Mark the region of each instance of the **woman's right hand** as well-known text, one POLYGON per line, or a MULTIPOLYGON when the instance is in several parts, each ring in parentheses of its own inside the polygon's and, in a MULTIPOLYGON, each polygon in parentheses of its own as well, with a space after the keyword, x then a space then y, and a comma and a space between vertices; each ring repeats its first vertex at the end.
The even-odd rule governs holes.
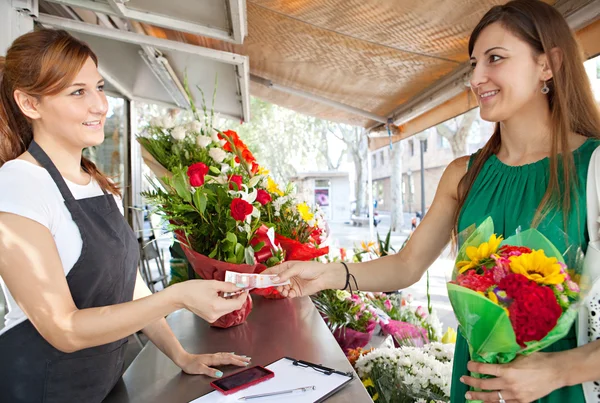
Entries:
POLYGON ((209 322, 212 323, 221 317, 242 307, 248 296, 248 292, 232 283, 215 280, 190 280, 177 284, 177 292, 180 305, 209 322), (238 293, 242 293, 227 298, 223 297, 223 293, 238 293))
POLYGON ((276 274, 277 278, 271 279, 275 282, 280 283, 290 280, 290 284, 277 288, 282 296, 292 298, 312 295, 321 290, 333 288, 343 288, 345 284, 346 273, 344 267, 340 264, 327 264, 311 261, 289 261, 268 269, 262 274, 276 274))

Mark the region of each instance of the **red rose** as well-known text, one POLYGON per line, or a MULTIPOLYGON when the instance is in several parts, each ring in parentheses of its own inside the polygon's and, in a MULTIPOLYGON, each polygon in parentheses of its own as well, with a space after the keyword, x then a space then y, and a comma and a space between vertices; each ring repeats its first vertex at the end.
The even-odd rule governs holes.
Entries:
POLYGON ((270 194, 266 191, 262 189, 258 189, 257 196, 256 200, 263 206, 271 202, 272 198, 270 194))
POLYGON ((194 187, 199 187, 203 185, 206 174, 209 172, 209 167, 205 164, 200 162, 189 166, 187 170, 187 174, 189 178, 190 185, 194 187))
POLYGON ((253 206, 251 204, 240 198, 235 198, 232 202, 230 207, 231 215, 235 220, 239 221, 243 221, 247 216, 251 214, 253 210, 253 206))
POLYGON ((232 175, 228 177, 229 183, 229 189, 231 190, 241 190, 242 188, 242 184, 243 180, 242 176, 238 175, 232 175), (237 189, 234 186, 235 183, 237 185, 237 189))

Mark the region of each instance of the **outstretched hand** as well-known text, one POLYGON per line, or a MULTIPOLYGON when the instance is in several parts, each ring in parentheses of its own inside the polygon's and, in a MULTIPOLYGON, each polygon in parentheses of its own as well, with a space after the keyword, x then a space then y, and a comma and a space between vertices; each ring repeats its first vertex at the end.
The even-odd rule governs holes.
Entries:
POLYGON ((263 274, 274 274, 278 276, 272 280, 277 283, 290 281, 289 285, 278 287, 277 290, 285 297, 292 298, 311 295, 324 289, 343 286, 343 284, 337 284, 342 282, 342 275, 336 265, 326 265, 318 262, 290 261, 267 269, 263 274), (339 278, 337 283, 335 281, 336 273, 339 278))

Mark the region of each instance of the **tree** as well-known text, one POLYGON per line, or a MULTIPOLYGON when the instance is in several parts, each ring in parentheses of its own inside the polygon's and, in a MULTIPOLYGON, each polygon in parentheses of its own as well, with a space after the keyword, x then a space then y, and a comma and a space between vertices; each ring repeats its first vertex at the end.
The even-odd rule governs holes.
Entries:
POLYGON ((354 164, 356 185, 355 188, 355 197, 356 203, 355 214, 359 215, 365 206, 366 185, 365 187, 366 179, 365 164, 368 154, 368 141, 367 136, 363 128, 341 124, 330 125, 330 133, 346 144, 347 150, 352 159, 354 164))
POLYGON ((447 139, 451 147, 454 159, 467 154, 467 138, 470 132, 471 128, 479 113, 476 108, 465 113, 458 124, 456 118, 446 122, 437 125, 436 128, 438 134, 447 139))
POLYGON ((233 124, 229 121, 219 121, 216 126, 222 128, 230 128, 238 132, 257 158, 272 174, 278 181, 286 181, 291 177, 295 176, 299 171, 320 170, 327 166, 327 161, 323 158, 321 129, 323 122, 317 119, 268 103, 256 98, 251 99, 251 121, 243 124, 233 124))
POLYGON ((393 146, 391 154, 392 169, 391 170, 391 201, 392 205, 391 214, 391 231, 395 232, 401 229, 404 223, 403 201, 402 188, 402 167, 403 143, 402 141, 397 141, 393 146))

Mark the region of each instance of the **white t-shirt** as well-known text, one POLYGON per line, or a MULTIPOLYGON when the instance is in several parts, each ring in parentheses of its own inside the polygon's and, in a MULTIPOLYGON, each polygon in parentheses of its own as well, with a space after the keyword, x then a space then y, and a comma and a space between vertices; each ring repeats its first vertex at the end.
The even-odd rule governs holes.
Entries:
MULTIPOLYGON (((46 169, 23 160, 17 159, 5 163, 0 169, 0 212, 12 213, 34 220, 49 229, 55 241, 65 275, 67 275, 79 258, 82 248, 82 239, 78 228, 64 203, 64 199, 55 183, 46 169)), ((5 316, 5 327, 0 330, 0 335, 16 325, 26 320, 26 316, 16 303, 1 276, 0 283, 7 305, 8 311, 5 316)), ((97 182, 93 180, 88 185, 79 185, 64 179, 75 199, 82 199, 104 194, 97 182)), ((117 205, 123 214, 121 198, 115 197, 117 205)), ((16 266, 13 270, 20 270, 16 266)))

